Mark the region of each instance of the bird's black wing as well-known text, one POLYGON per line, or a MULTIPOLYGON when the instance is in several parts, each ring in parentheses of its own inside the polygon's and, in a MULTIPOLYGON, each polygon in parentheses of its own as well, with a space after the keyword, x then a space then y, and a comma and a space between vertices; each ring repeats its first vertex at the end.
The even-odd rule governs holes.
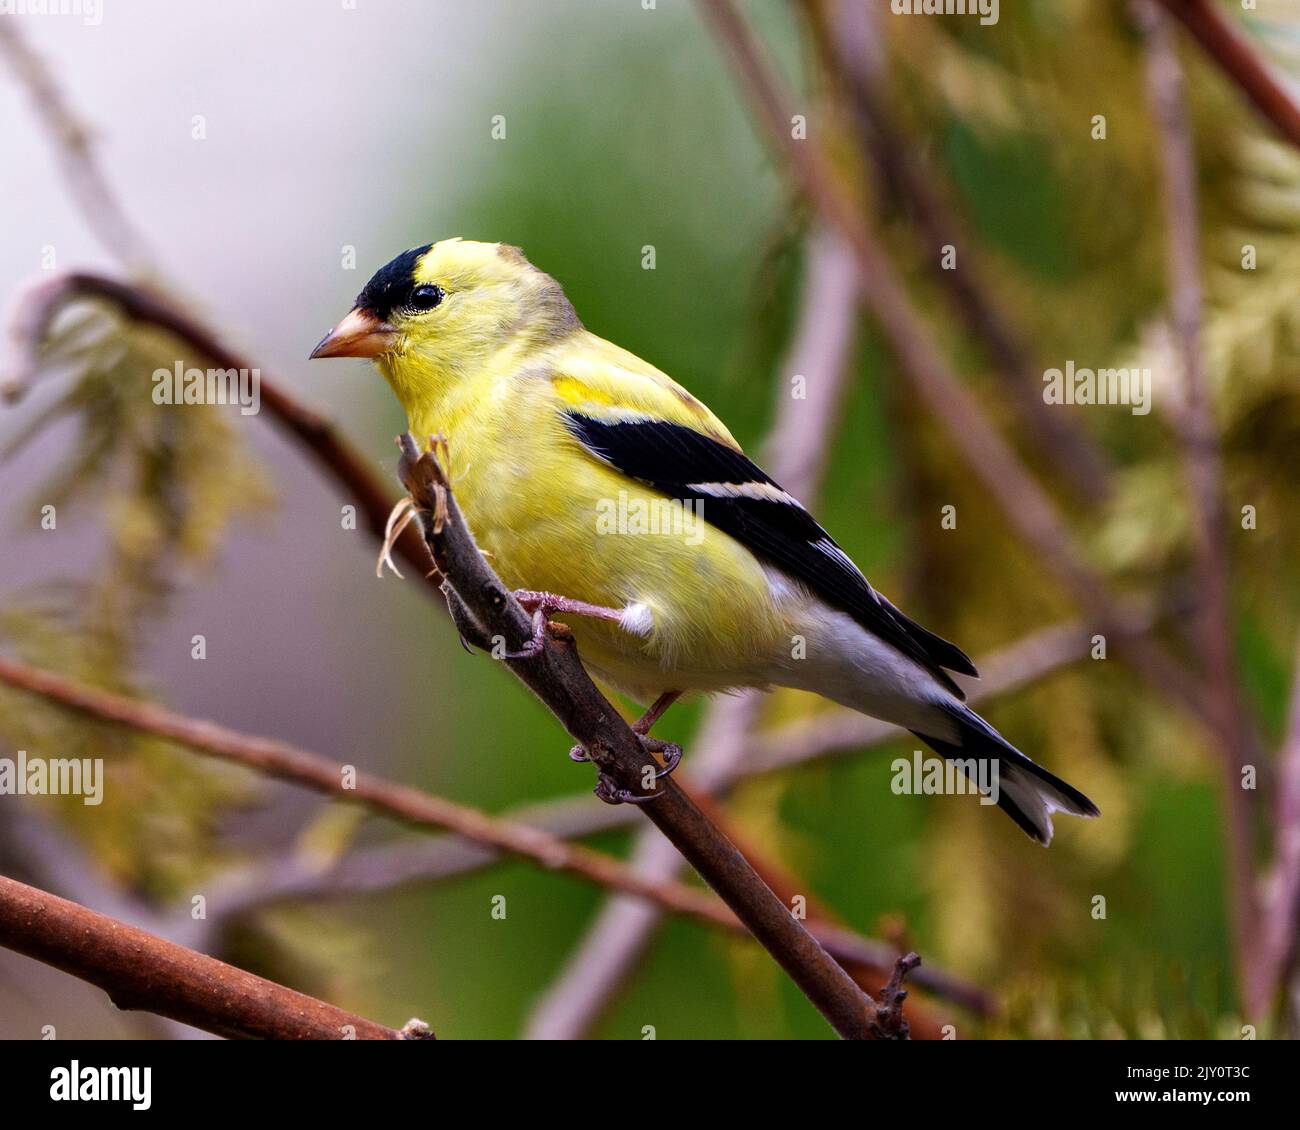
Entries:
POLYGON ((572 435, 596 458, 676 499, 698 501, 703 518, 785 572, 932 673, 959 698, 965 696, 944 669, 976 676, 974 664, 959 648, 916 624, 872 588, 860 571, 810 513, 741 452, 690 427, 656 420, 603 421, 577 412, 567 412, 565 421, 572 435))

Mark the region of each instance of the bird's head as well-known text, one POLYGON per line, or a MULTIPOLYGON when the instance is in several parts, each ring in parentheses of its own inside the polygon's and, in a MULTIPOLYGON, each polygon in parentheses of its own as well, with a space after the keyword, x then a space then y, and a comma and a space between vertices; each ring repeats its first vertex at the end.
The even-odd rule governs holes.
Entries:
POLYGON ((433 396, 502 349, 533 346, 559 340, 582 327, 557 281, 534 267, 517 247, 452 238, 406 251, 378 270, 357 297, 353 308, 314 349, 310 357, 373 357, 409 411, 414 403, 433 396))

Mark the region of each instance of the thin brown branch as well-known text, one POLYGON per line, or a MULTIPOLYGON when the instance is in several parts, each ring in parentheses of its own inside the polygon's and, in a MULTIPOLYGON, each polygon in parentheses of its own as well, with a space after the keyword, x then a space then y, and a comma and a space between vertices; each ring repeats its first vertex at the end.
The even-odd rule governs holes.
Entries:
MULTIPOLYGON (((1070 592, 1103 631, 1119 636, 1124 632, 1120 603, 1079 553, 1057 507, 990 422, 976 397, 966 388, 933 343, 932 335, 915 309, 879 241, 864 220, 859 207, 814 139, 792 136, 790 100, 746 21, 732 0, 698 0, 701 10, 733 63, 755 109, 759 124, 796 184, 823 217, 843 233, 856 257, 863 294, 902 368, 945 429, 952 446, 987 489, 1024 541, 1060 576, 1070 592)), ((1157 689, 1178 702, 1202 722, 1220 742, 1231 739, 1221 731, 1219 717, 1205 705, 1198 685, 1163 646, 1146 636, 1132 635, 1115 652, 1157 689)))
MULTIPOLYGON (((869 1038, 868 997, 760 879, 749 864, 668 777, 657 783, 655 800, 637 807, 657 826, 783 968, 839 1034, 847 1038, 869 1038)), ((533 636, 531 619, 496 576, 475 545, 436 457, 430 453, 420 454, 411 436, 404 437, 400 477, 420 511, 421 525, 435 564, 488 638, 500 638, 514 652, 533 636)), ((601 774, 632 793, 643 793, 659 767, 628 725, 594 685, 579 661, 571 638, 548 634, 539 653, 524 659, 505 658, 504 662, 550 709, 583 749, 601 774)))
POLYGON ((1163 6, 1198 43, 1211 59, 1241 90, 1262 116, 1292 145, 1300 147, 1300 107, 1273 74, 1246 37, 1241 34, 1210 0, 1160 0, 1163 6))
POLYGON ((1183 91, 1183 77, 1165 15, 1153 0, 1133 0, 1132 12, 1145 40, 1148 92, 1158 136, 1168 234, 1167 264, 1174 344, 1183 375, 1184 403, 1178 419, 1195 534, 1198 601, 1195 631, 1202 671, 1203 697, 1225 739, 1223 764, 1228 868, 1227 899, 1237 961, 1237 984, 1250 1016, 1259 1016, 1266 1006, 1260 972, 1264 967, 1253 959, 1258 916, 1254 893, 1252 813, 1242 774, 1247 765, 1259 763, 1234 652, 1230 570, 1220 448, 1200 342, 1204 300, 1200 276, 1199 225, 1194 144, 1183 91))
POLYGON ((350 1013, 25 884, 0 875, 0 944, 102 988, 121 1010, 142 1009, 225 1037, 277 1039, 351 1039, 384 1040, 433 1037, 424 1023, 413 1020, 400 1032, 350 1013))
POLYGON ((528 827, 489 817, 479 811, 354 768, 285 742, 242 733, 211 722, 192 719, 153 704, 106 692, 8 658, 0 657, 0 683, 38 695, 96 718, 117 723, 167 739, 193 751, 230 761, 272 778, 287 781, 415 827, 445 830, 554 870, 578 876, 593 883, 654 900, 669 909, 729 927, 736 925, 727 910, 707 895, 677 884, 647 882, 614 858, 528 827))
POLYGON ((909 215, 923 250, 922 261, 939 284, 945 288, 972 338, 981 343, 1017 414, 1024 432, 1062 480, 1092 502, 1109 494, 1109 461, 1088 435, 1043 401, 1041 370, 1034 367, 1029 349, 991 298, 992 290, 983 274, 975 241, 963 230, 937 188, 934 170, 927 166, 921 153, 906 142, 891 112, 884 74, 886 52, 877 32, 881 13, 857 0, 832 0, 826 20, 820 17, 818 5, 806 0, 801 5, 827 66, 846 86, 863 156, 874 164, 882 187, 909 215), (957 250, 956 264, 944 265, 944 248, 957 250))
MULTIPOLYGON (((158 706, 94 688, 10 658, 0 657, 0 682, 93 717, 165 738, 193 751, 226 760, 271 777, 293 783, 410 826, 449 832, 488 851, 504 853, 600 886, 652 901, 661 908, 734 933, 749 934, 729 908, 705 893, 677 883, 652 881, 613 857, 518 822, 491 817, 475 809, 365 773, 287 743, 235 731, 211 722, 195 720, 158 706)), ((847 931, 827 929, 822 942, 839 960, 887 969, 896 956, 889 946, 864 939, 847 931)), ((233 881, 209 901, 219 916, 224 898, 236 899, 238 883, 233 881)), ((266 904, 254 898, 243 902, 242 909, 266 904)), ((267 875, 258 880, 274 884, 276 877, 267 875)))
MULTIPOLYGON (((254 370, 260 373, 260 400, 273 419, 310 453, 317 465, 356 505, 367 528, 381 542, 396 497, 370 470, 366 460, 338 433, 330 421, 301 402, 276 379, 268 377, 256 362, 225 342, 217 332, 148 287, 89 272, 69 272, 43 281, 20 296, 9 330, 13 357, 9 370, 0 380, 0 394, 12 402, 26 393, 38 368, 40 346, 59 312, 75 300, 99 300, 110 304, 128 319, 164 330, 221 368, 254 370)), ((396 540, 393 550, 420 574, 426 573, 427 557, 417 532, 409 526, 396 540)), ((438 580, 428 577, 433 592, 438 592, 438 580)))
MULTIPOLYGON (((430 840, 403 842, 356 851, 323 869, 292 861, 260 862, 227 877, 227 890, 209 901, 216 909, 214 923, 223 915, 240 916, 280 902, 356 896, 474 873, 502 861, 501 852, 455 835, 430 840)), ((848 710, 832 709, 820 715, 749 735, 744 742, 745 756, 693 795, 725 795, 736 785, 757 776, 786 771, 824 759, 847 756, 905 736, 902 729, 848 710)), ((985 678, 971 687, 971 703, 977 704, 1020 689, 1086 658, 1092 645, 1091 633, 1076 621, 1039 630, 980 661, 985 678)), ((510 810, 504 817, 568 839, 590 836, 636 823, 640 816, 626 807, 601 806, 582 796, 539 803, 510 810)), ((928 964, 914 973, 913 982, 938 997, 949 999, 984 1016, 992 1005, 984 991, 928 964)), ((1153 626, 1150 611, 1132 611, 1129 631, 1147 631, 1153 626)), ((715 738, 705 726, 694 743, 706 752, 715 738)), ((881 955, 891 961, 897 955, 882 946, 881 955)), ((833 955, 848 961, 847 955, 832 948, 833 955)), ((717 705, 743 701, 727 697, 717 705)), ((809 928, 817 934, 820 925, 814 921, 809 928)))

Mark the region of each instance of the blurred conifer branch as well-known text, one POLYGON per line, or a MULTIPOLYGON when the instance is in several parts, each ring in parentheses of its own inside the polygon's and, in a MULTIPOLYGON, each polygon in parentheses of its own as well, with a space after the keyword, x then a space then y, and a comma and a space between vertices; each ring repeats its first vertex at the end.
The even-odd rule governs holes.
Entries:
POLYGON ((863 157, 872 161, 882 189, 913 222, 922 260, 937 282, 948 289, 955 309, 974 338, 981 342, 1025 430, 1051 467, 1084 498, 1096 501, 1109 494, 1109 460, 1088 435, 1046 404, 1041 395, 1041 379, 1027 348, 1005 314, 989 297, 992 291, 980 265, 978 248, 959 223, 936 185, 935 170, 908 143, 891 112, 883 73, 887 54, 880 40, 879 11, 856 0, 801 0, 800 7, 831 83, 843 85, 863 157), (960 254, 960 269, 944 269, 945 248, 960 254))
POLYGON ((826 221, 843 233, 858 262, 862 292, 901 365, 946 430, 953 447, 998 502, 1010 523, 1059 575, 1069 591, 1103 629, 1126 639, 1120 652, 1138 672, 1204 722, 1220 739, 1218 718, 1208 711, 1188 670, 1153 639, 1126 631, 1121 610, 1123 606, 1079 553, 1063 516, 1045 491, 990 422, 988 416, 933 344, 932 337, 847 187, 815 140, 792 137, 790 100, 746 20, 732 0, 699 0, 699 5, 736 68, 765 137, 784 158, 783 165, 826 221))
POLYGON ((1205 702, 1217 717, 1223 743, 1224 797, 1227 815, 1228 903, 1238 965, 1237 979, 1249 1016, 1259 1016, 1269 1006, 1251 972, 1259 967, 1255 957, 1258 916, 1253 859, 1256 820, 1242 777, 1247 766, 1261 764, 1254 720, 1245 701, 1234 649, 1230 569, 1220 441, 1206 379, 1201 337, 1204 311, 1194 144, 1183 89, 1183 78, 1164 13, 1153 0, 1133 0, 1132 10, 1145 42, 1149 98, 1159 140, 1167 230, 1167 264, 1171 323, 1185 394, 1178 420, 1189 497, 1194 516, 1198 600, 1194 630, 1205 702))

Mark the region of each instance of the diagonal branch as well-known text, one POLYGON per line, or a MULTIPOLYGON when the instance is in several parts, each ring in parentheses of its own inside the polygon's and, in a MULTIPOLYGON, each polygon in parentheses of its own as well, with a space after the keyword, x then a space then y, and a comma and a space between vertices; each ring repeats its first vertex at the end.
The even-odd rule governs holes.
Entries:
MULTIPOLYGON (((657 784, 657 797, 639 808, 730 907, 842 1037, 871 1038, 868 1011, 874 1004, 766 885, 749 864, 669 777, 657 784)), ((400 477, 420 511, 421 524, 434 562, 466 609, 488 637, 499 637, 515 652, 533 636, 531 620, 488 565, 474 543, 437 459, 430 453, 420 454, 411 436, 403 439, 400 477)), ((548 634, 539 653, 526 659, 506 658, 503 662, 545 703, 586 752, 601 774, 634 793, 643 793, 659 767, 630 728, 590 680, 569 637, 548 634)))
POLYGON ((1199 44, 1213 62, 1237 85, 1258 111, 1292 145, 1300 147, 1300 108, 1247 39, 1209 0, 1159 0, 1163 6, 1199 44))
MULTIPOLYGON (((612 856, 573 843, 543 830, 487 815, 475 809, 365 773, 289 743, 242 733, 211 722, 195 720, 160 707, 91 687, 13 659, 0 657, 0 682, 85 714, 165 738, 193 751, 233 762, 272 778, 287 781, 414 827, 454 832, 458 838, 494 852, 501 852, 603 887, 652 901, 664 909, 734 933, 749 933, 729 909, 705 893, 678 883, 649 880, 612 856)), ((890 946, 864 939, 846 930, 817 927, 818 940, 840 960, 888 970, 898 955, 890 946)), ((237 899, 239 886, 232 880, 227 891, 237 899)), ((241 910, 258 902, 243 900, 241 910)), ((291 878, 280 876, 268 879, 271 883, 291 878)))
MULTIPOLYGON (((1059 509, 993 426, 980 404, 940 354, 884 250, 826 156, 811 138, 796 139, 790 129, 790 100, 734 0, 699 0, 700 8, 734 64, 755 109, 758 122, 800 190, 824 218, 844 234, 859 266, 859 285, 897 359, 947 433, 954 448, 987 489, 1023 540, 1056 572, 1099 628, 1121 637, 1124 633, 1122 605, 1080 554, 1059 509)), ((1162 645, 1144 635, 1130 635, 1118 652, 1146 681, 1181 704, 1222 743, 1232 739, 1222 731, 1219 717, 1204 704, 1199 685, 1162 645)))
MULTIPOLYGON (((330 421, 301 402, 276 379, 268 379, 256 362, 225 342, 217 332, 150 288, 91 272, 69 272, 41 282, 20 296, 9 330, 14 355, 8 372, 0 376, 0 395, 13 402, 25 394, 35 376, 39 361, 39 348, 59 312, 72 302, 85 299, 107 302, 128 319, 155 327, 171 334, 223 369, 246 369, 260 373, 260 400, 274 420, 307 450, 320 468, 353 500, 371 533, 381 542, 396 498, 370 470, 365 459, 338 433, 330 421)), ((394 543, 394 551, 423 575, 428 560, 417 532, 408 527, 394 543)), ((430 577, 430 593, 438 593, 438 582, 430 577)))
POLYGON ((50 138, 73 196, 92 231, 106 248, 133 271, 145 268, 150 258, 146 242, 139 231, 129 219, 99 166, 93 151, 93 133, 89 126, 76 115, 43 59, 25 40, 15 19, 0 20, 0 51, 8 60, 21 84, 27 88, 37 115, 50 138))
POLYGON ((892 113, 884 79, 886 53, 879 32, 880 13, 857 0, 835 0, 825 13, 814 0, 802 0, 801 8, 828 68, 844 80, 862 153, 873 159, 882 188, 891 193, 914 221, 925 263, 937 283, 946 288, 971 337, 981 343, 1026 432, 1040 453, 1081 496, 1094 501, 1107 495, 1110 488, 1108 459, 1088 435, 1043 401, 1039 376, 1025 342, 990 297, 992 290, 982 272, 976 250, 940 194, 934 173, 918 150, 908 145, 892 113), (956 266, 945 268, 942 251, 946 247, 961 248, 956 266))
POLYGON ((123 1010, 142 1009, 225 1037, 276 1039, 432 1039, 428 1026, 412 1019, 401 1031, 388 1028, 25 884, 0 875, 0 944, 100 987, 123 1010))

